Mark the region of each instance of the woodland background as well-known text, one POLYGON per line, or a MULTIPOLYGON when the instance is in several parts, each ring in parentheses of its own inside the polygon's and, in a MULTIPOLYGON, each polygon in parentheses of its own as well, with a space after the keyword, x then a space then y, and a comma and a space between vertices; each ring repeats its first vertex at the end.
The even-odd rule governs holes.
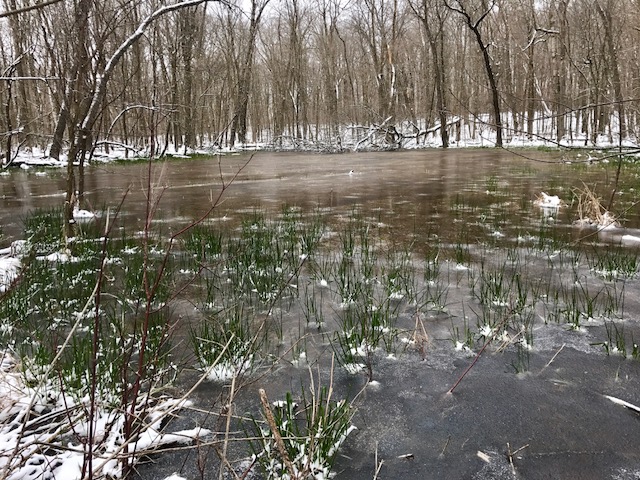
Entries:
POLYGON ((153 0, 1 0, 0 85, 0 129, 5 162, 18 151, 36 147, 55 159, 68 150, 73 157, 90 148, 122 147, 156 153, 170 145, 185 149, 255 143, 302 148, 321 145, 336 148, 375 127, 389 147, 411 138, 418 145, 435 132, 443 146, 490 129, 497 145, 516 136, 593 144, 604 134, 613 143, 636 139, 640 128, 640 0, 246 0, 242 2, 202 1, 165 2, 153 0))

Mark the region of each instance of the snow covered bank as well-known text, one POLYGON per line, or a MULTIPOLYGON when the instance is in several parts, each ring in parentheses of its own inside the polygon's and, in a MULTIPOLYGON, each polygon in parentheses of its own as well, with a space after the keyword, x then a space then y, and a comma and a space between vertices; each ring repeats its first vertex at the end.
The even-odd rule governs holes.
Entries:
POLYGON ((140 419, 138 435, 125 441, 125 415, 122 409, 99 402, 95 405, 93 422, 89 421, 91 409, 89 397, 77 398, 59 389, 57 385, 46 381, 26 383, 27 376, 10 351, 6 349, 0 352, 0 470, 7 474, 7 478, 30 480, 49 478, 69 480, 81 480, 90 457, 95 478, 122 478, 124 464, 135 465, 140 457, 167 445, 188 444, 197 439, 212 434, 209 430, 197 428, 183 431, 166 432, 165 427, 169 418, 177 412, 192 405, 187 400, 164 397, 147 398, 136 406, 135 412, 140 419), (90 451, 86 442, 90 437, 90 432, 94 432, 90 451))

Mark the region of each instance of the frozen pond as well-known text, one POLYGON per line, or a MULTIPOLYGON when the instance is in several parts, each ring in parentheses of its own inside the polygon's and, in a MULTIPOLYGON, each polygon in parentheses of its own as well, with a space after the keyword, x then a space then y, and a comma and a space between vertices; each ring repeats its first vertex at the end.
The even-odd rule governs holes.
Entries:
MULTIPOLYGON (((277 212, 284 205, 296 206, 308 211, 318 208, 327 209, 336 216, 348 215, 357 209, 366 215, 377 216, 400 234, 414 233, 421 235, 433 233, 453 243, 463 234, 480 241, 487 230, 483 225, 492 225, 513 233, 522 228, 530 230, 540 223, 540 210, 532 208, 532 201, 543 191, 571 202, 571 189, 583 187, 583 182, 592 187, 601 187, 603 197, 611 191, 613 169, 605 170, 597 166, 579 168, 545 163, 561 158, 559 153, 526 152, 534 161, 503 151, 477 149, 473 150, 443 150, 321 155, 286 153, 258 153, 240 173, 224 196, 224 204, 214 212, 214 217, 238 218, 238 214, 257 207, 277 212)), ((152 178, 157 185, 164 188, 158 219, 180 226, 206 211, 211 199, 219 195, 222 176, 228 183, 248 159, 246 154, 207 159, 171 161, 153 166, 152 178)), ((44 171, 14 171, 0 178, 0 215, 5 235, 15 236, 20 234, 19 220, 33 209, 60 205, 64 196, 64 171, 53 169, 44 171)), ((143 218, 147 171, 146 164, 127 165, 99 164, 87 169, 84 180, 85 206, 97 209, 115 206, 128 190, 123 214, 126 219, 139 220, 143 218)), ((640 226, 638 208, 625 212, 625 226, 632 228, 640 226)), ((576 211, 563 209, 557 223, 569 225, 576 211)), ((628 193, 617 198, 621 210, 632 200, 628 193)))
MULTIPOLYGON (((607 395, 640 405, 640 365, 634 339, 640 338, 637 258, 640 241, 637 183, 634 171, 623 171, 614 207, 623 227, 602 232, 573 226, 578 210, 577 191, 590 187, 607 202, 616 170, 598 165, 568 165, 553 163, 561 154, 534 151, 513 153, 480 149, 322 155, 274 153, 192 160, 178 160, 153 165, 152 178, 161 197, 155 220, 163 235, 179 229, 206 212, 226 184, 222 201, 205 224, 235 237, 247 232, 263 232, 263 224, 293 215, 297 224, 321 218, 324 226, 317 255, 301 257, 300 269, 275 288, 277 301, 262 303, 262 286, 255 284, 256 297, 246 305, 251 314, 277 323, 256 370, 243 379, 242 392, 233 401, 238 417, 255 416, 260 404, 257 390, 264 387, 272 401, 309 383, 310 369, 327 385, 332 357, 338 356, 333 377, 334 397, 351 400, 358 409, 352 421, 358 429, 349 436, 335 462, 338 478, 370 480, 383 460, 378 478, 621 478, 636 478, 640 471, 640 425, 636 414, 608 400, 607 395), (380 345, 360 355, 364 340, 345 354, 351 338, 335 336, 335 331, 355 331, 359 317, 380 319, 380 330, 366 330, 380 345), (543 191, 564 201, 560 210, 542 210, 533 204, 543 191), (487 342, 487 349, 452 394, 447 393, 487 342), (346 367, 365 363, 359 370, 346 367)), ((144 219, 147 165, 104 164, 87 168, 82 207, 113 209, 127 190, 121 221, 129 233, 141 228, 144 219)), ((31 209, 61 205, 64 172, 27 170, 0 177, 0 215, 6 240, 21 237, 20 219, 31 209)), ((161 478, 179 469, 187 479, 199 475, 196 456, 211 458, 203 477, 218 477, 216 448, 202 447, 198 454, 165 453, 151 466, 138 469, 142 478, 161 478)), ((203 424, 219 432, 225 417, 217 417, 229 385, 211 380, 194 392, 198 413, 182 422, 203 424)), ((210 262, 207 280, 215 292, 236 281, 234 268, 210 262)), ((198 302, 183 298, 177 301, 173 311, 187 327, 206 315, 198 302)), ((233 446, 228 453, 241 457, 248 452, 233 446)), ((210 294, 211 305, 221 301, 210 294)))

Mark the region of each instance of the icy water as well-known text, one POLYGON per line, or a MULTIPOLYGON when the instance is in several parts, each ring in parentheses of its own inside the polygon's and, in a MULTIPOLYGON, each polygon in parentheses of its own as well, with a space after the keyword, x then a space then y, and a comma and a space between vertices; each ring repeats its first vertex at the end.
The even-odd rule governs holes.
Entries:
MULTIPOLYGON (((530 230, 540 223, 540 210, 533 208, 531 202, 543 191, 571 203, 571 189, 584 187, 583 182, 607 197, 613 182, 612 169, 605 170, 597 166, 578 168, 544 163, 559 160, 562 155, 534 151, 517 154, 499 151, 478 150, 418 151, 332 155, 317 155, 286 153, 257 153, 242 171, 237 172, 250 157, 238 155, 196 160, 175 160, 153 166, 151 179, 163 196, 156 218, 177 227, 207 211, 212 199, 218 198, 222 184, 233 180, 233 186, 226 190, 223 203, 214 213, 213 218, 238 219, 241 213, 256 208, 277 212, 285 205, 297 206, 308 212, 316 208, 329 209, 335 216, 352 214, 356 209, 389 225, 398 233, 435 234, 454 243, 462 234, 481 242, 490 227, 500 228, 506 235, 522 228, 530 230)), ((20 220, 32 209, 58 206, 64 197, 64 171, 55 169, 15 171, 0 178, 0 217, 6 237, 20 236, 20 220)), ((126 193, 123 216, 127 224, 144 219, 148 167, 144 164, 128 165, 98 164, 87 169, 84 180, 84 207, 96 209, 114 208, 126 193)), ((624 210, 625 226, 632 228, 640 226, 639 209, 624 210)), ((616 199, 619 210, 625 209, 635 197, 626 192, 616 199)), ((558 224, 570 224, 576 211, 562 209, 558 224)))
MULTIPOLYGON (((561 155, 525 151, 537 161, 491 149, 327 155, 260 153, 250 159, 247 155, 154 164, 152 178, 161 197, 156 219, 163 233, 177 230, 206 211, 225 185, 229 185, 210 221, 234 233, 243 220, 257 211, 278 219, 285 205, 298 208, 304 218, 320 213, 326 223, 325 257, 334 262, 344 247, 344 228, 355 218, 368 227, 382 262, 405 252, 420 265, 415 282, 421 298, 410 299, 407 291, 394 291, 381 303, 392 306, 398 343, 387 352, 377 352, 370 367, 375 383, 367 385, 367 371, 353 374, 336 365, 333 377, 334 398, 352 399, 357 409, 352 422, 359 429, 350 435, 335 461, 336 478, 371 479, 382 461, 377 478, 399 479, 482 478, 637 478, 640 473, 640 422, 637 414, 611 402, 605 394, 640 405, 640 362, 632 355, 632 338, 640 338, 638 281, 624 262, 637 256, 640 221, 636 200, 637 177, 625 170, 614 210, 621 215, 624 228, 598 233, 572 226, 578 208, 571 191, 588 186, 607 199, 612 187, 614 170, 595 165, 584 166, 548 164, 561 155), (488 338, 487 326, 500 332, 452 394, 447 393, 488 338), (561 197, 567 204, 557 212, 543 212, 532 203, 543 192, 561 197), (617 352, 615 327, 626 341, 627 358, 617 352), (610 356, 601 344, 610 339, 610 356)), ((267 361, 248 379, 233 408, 237 416, 258 415, 258 388, 265 388, 271 400, 282 399, 288 390, 299 398, 300 385, 309 383, 309 369, 327 385, 332 354, 332 329, 340 326, 350 308, 340 296, 337 273, 322 278, 321 268, 301 276, 295 288, 326 292, 321 300, 327 324, 320 330, 306 323, 304 302, 288 297, 275 308, 282 323, 281 342, 269 354, 283 358, 274 365, 267 361), (296 361, 292 345, 305 347, 309 363, 296 361)), ((87 169, 83 207, 113 208, 128 190, 121 219, 129 231, 140 228, 145 214, 146 165, 100 165, 87 169)), ((62 202, 63 174, 49 169, 44 175, 22 170, 0 178, 0 217, 6 239, 20 237, 20 218, 33 208, 56 206, 62 202)), ((141 478, 159 478, 177 471, 190 478, 217 478, 218 462, 213 448, 202 447, 197 454, 165 453, 139 469, 141 478)), ((193 397, 200 412, 178 422, 223 428, 217 416, 228 387, 207 381, 193 397)), ((378 268, 376 297, 392 284, 388 264, 378 268)), ((248 454, 236 442, 228 453, 229 458, 248 454)), ((194 309, 183 303, 175 312, 188 317, 194 309)))

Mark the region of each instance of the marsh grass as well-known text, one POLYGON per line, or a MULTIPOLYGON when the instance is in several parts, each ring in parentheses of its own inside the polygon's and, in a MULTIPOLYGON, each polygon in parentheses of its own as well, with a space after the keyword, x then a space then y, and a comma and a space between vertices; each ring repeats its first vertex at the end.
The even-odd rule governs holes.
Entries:
POLYGON ((352 373, 364 370, 372 381, 377 350, 384 350, 388 355, 396 352, 399 332, 396 324, 400 305, 408 302, 414 304, 420 295, 417 290, 416 269, 411 252, 407 249, 398 250, 388 246, 361 217, 350 221, 338 235, 343 250, 333 257, 336 264, 332 284, 336 286, 336 293, 340 302, 336 311, 338 328, 329 338, 338 363, 352 373), (386 253, 379 252, 386 247, 386 253))
POLYGON ((630 336, 631 352, 628 351, 627 342, 627 336, 625 333, 624 324, 612 321, 608 321, 604 323, 607 340, 601 342, 591 343, 595 346, 602 346, 607 355, 619 355, 626 359, 629 355, 635 360, 639 359, 640 352, 638 346, 634 340, 633 333, 630 336))
POLYGON ((472 259, 468 243, 457 242, 454 247, 454 258, 455 262, 459 265, 469 265, 472 259))
POLYGON ((431 248, 426 254, 423 262, 422 285, 417 287, 416 294, 416 301, 420 309, 442 312, 446 311, 449 286, 449 281, 443 277, 442 265, 440 256, 441 252, 439 246, 431 248))
POLYGON ((608 248, 593 248, 592 254, 588 256, 590 269, 597 275, 607 280, 627 279, 636 277, 638 269, 638 252, 636 249, 632 250, 621 246, 612 246, 608 248))
POLYGON ((313 380, 308 390, 302 386, 299 403, 294 401, 291 393, 287 392, 283 401, 270 403, 264 390, 260 390, 263 420, 252 419, 253 432, 247 434, 251 441, 254 457, 266 479, 274 480, 288 478, 292 480, 321 479, 330 478, 334 459, 339 448, 354 428, 351 424, 353 409, 345 400, 332 400, 332 387, 315 386, 313 380))
POLYGON ((520 374, 529 371, 530 357, 530 351, 528 347, 520 342, 516 342, 516 358, 511 364, 516 374, 520 374))
POLYGON ((602 203, 602 199, 597 194, 594 190, 583 184, 583 189, 574 189, 574 195, 577 200, 577 210, 578 220, 581 224, 592 225, 604 228, 611 226, 619 226, 616 216, 609 212, 602 203))
MULTIPOLYGON (((455 348, 506 355, 516 373, 528 371, 533 350, 536 321, 556 321, 577 330, 587 321, 606 319, 608 352, 627 350, 622 325, 611 320, 623 318, 625 284, 637 270, 637 253, 622 247, 612 249, 586 248, 572 244, 553 225, 541 225, 537 237, 527 235, 526 244, 512 244, 494 239, 478 244, 461 231, 457 244, 445 244, 431 236, 420 258, 417 235, 401 237, 379 226, 384 219, 367 220, 359 211, 328 226, 327 212, 306 214, 297 207, 286 206, 272 218, 259 208, 244 217, 236 229, 202 221, 180 235, 175 254, 160 233, 150 232, 144 237, 123 233, 107 238, 87 225, 69 248, 69 257, 47 256, 61 250, 59 212, 49 211, 25 221, 32 251, 26 257, 22 280, 0 301, 1 339, 20 353, 29 385, 40 383, 50 364, 55 363, 55 377, 46 379, 53 390, 81 399, 89 382, 96 399, 126 411, 129 419, 123 434, 134 437, 142 427, 134 417, 141 412, 128 399, 163 391, 185 366, 198 368, 204 380, 225 382, 225 430, 220 451, 221 464, 226 465, 226 447, 233 437, 232 408, 237 395, 258 371, 268 371, 287 357, 298 366, 308 351, 320 356, 332 353, 337 363, 350 372, 364 372, 370 382, 382 357, 399 352, 402 320, 406 324, 409 310, 420 322, 420 354, 424 359, 431 317, 451 322, 450 338, 455 348), (184 323, 173 310, 176 298, 198 308, 194 318, 184 323), (171 334, 181 328, 189 334, 178 355, 171 334), (78 326, 66 350, 56 359, 62 343, 76 321, 78 326), (93 288, 101 280, 100 295, 93 297, 93 288), (321 335, 307 333, 309 326, 323 331, 321 335), (95 372, 86 369, 95 363, 95 372)), ((350 418, 347 402, 333 402, 329 388, 300 393, 302 409, 294 409, 292 393, 278 406, 262 407, 266 422, 253 421, 255 458, 267 476, 326 474, 350 418)), ((485 212, 482 229, 507 225, 507 206, 499 205, 485 212)), ((461 196, 456 202, 460 209, 471 208, 461 196)), ((639 354, 631 337, 633 358, 639 354)))
MULTIPOLYGON (((13 337, 22 358, 30 358, 28 369, 32 379, 50 365, 71 326, 79 321, 78 329, 68 348, 63 351, 56 368, 66 393, 78 398, 86 396, 86 386, 90 379, 86 367, 95 353, 100 360, 95 364, 102 379, 100 397, 113 402, 120 388, 118 382, 129 381, 131 363, 140 347, 139 317, 146 295, 143 278, 143 271, 155 282, 158 271, 149 261, 145 266, 143 249, 130 250, 124 257, 111 257, 106 265, 101 261, 102 245, 93 232, 74 239, 73 251, 65 256, 32 256, 19 284, 3 301, 0 308, 3 323, 10 323, 12 319, 18 319, 13 324, 13 337), (101 268, 106 278, 101 294, 103 298, 99 308, 93 303, 94 311, 85 309, 83 317, 81 313, 85 299, 90 299, 101 268), (91 331, 97 329, 97 340, 92 338, 91 331)), ((169 295, 169 282, 158 281, 157 294, 154 298, 155 311, 149 314, 147 346, 153 350, 155 363, 148 372, 152 377, 167 366, 167 353, 169 346, 165 341, 163 330, 167 320, 165 303, 169 295)), ((31 245, 32 251, 51 252, 58 248, 57 236, 51 233, 61 225, 51 212, 44 212, 42 218, 36 213, 26 223, 41 229, 35 245, 31 245)), ((115 239, 109 251, 122 253, 127 247, 115 239)), ((170 276, 165 269, 166 279, 170 276)))
POLYGON ((452 319, 451 323, 450 334, 455 350, 473 350, 475 343, 475 335, 469 325, 467 317, 463 315, 462 325, 457 325, 452 319))
POLYGON ((215 261, 222 252, 223 244, 222 234, 219 229, 210 224, 203 223, 195 226, 191 229, 181 238, 183 249, 191 254, 196 261, 200 264, 215 261))
POLYGON ((316 282, 312 282, 310 286, 305 286, 303 297, 302 311, 308 325, 312 325, 319 330, 324 326, 326 321, 323 309, 325 288, 316 285, 316 282))
POLYGON ((240 305, 236 305, 229 308, 210 315, 203 321, 190 329, 190 341, 200 370, 206 372, 208 380, 225 381, 240 373, 249 374, 253 368, 264 337, 259 337, 258 342, 254 341, 255 330, 256 326, 252 324, 252 316, 240 305))
MULTIPOLYGON (((168 292, 163 286, 163 275, 171 276, 170 260, 158 261, 154 249, 147 243, 128 251, 129 258, 123 259, 124 244, 110 248, 109 243, 119 244, 120 239, 110 239, 108 228, 101 234, 97 228, 78 229, 76 237, 61 248, 60 239, 61 212, 34 213, 25 222, 28 238, 20 279, 1 301, 0 324, 10 326, 6 341, 19 360, 19 369, 9 374, 21 376, 14 393, 27 396, 31 408, 41 408, 44 401, 52 419, 46 426, 27 422, 22 425, 14 451, 16 455, 43 455, 43 476, 49 463, 59 466, 65 457, 59 457, 56 442, 84 442, 89 449, 79 457, 82 478, 97 478, 108 475, 126 476, 134 461, 138 435, 145 430, 146 414, 162 403, 154 397, 172 378, 169 334, 171 322, 167 306, 168 292), (46 436, 53 445, 49 450, 35 452, 31 441, 46 436), (99 466, 93 463, 94 454, 104 456, 113 455, 112 460, 99 466), (98 435, 96 423, 107 417, 112 418, 98 435), (98 438, 114 438, 113 442, 100 442, 98 438)), ((7 464, 3 475, 13 472, 20 476, 28 466, 17 463, 7 464)))
POLYGON ((38 255, 46 255, 56 251, 63 244, 62 233, 62 208, 54 208, 40 211, 36 214, 27 215, 23 221, 25 237, 34 253, 38 255))

